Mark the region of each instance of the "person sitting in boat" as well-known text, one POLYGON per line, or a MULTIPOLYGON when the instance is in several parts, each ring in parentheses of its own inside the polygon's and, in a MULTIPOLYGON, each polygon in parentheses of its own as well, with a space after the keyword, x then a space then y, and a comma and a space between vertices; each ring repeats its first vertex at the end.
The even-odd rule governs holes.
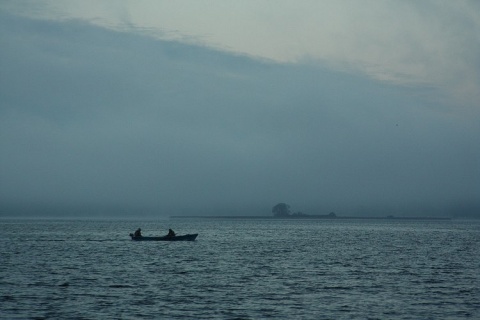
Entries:
POLYGON ((142 237, 141 233, 141 229, 139 228, 135 231, 134 236, 135 237, 142 237))
POLYGON ((167 236, 172 237, 176 236, 175 235, 175 232, 171 229, 169 229, 169 231, 167 235, 167 236))

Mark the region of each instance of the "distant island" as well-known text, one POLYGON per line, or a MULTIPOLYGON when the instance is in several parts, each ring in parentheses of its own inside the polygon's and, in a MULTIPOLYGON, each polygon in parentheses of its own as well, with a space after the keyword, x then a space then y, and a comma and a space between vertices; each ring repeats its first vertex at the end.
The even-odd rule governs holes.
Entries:
POLYGON ((284 203, 279 203, 272 208, 273 217, 278 218, 314 218, 319 219, 317 218, 328 219, 333 219, 337 218, 336 214, 333 212, 328 213, 330 214, 324 215, 311 215, 300 212, 291 213, 290 211, 290 207, 288 204, 284 203))
POLYGON ((316 214, 307 214, 300 212, 291 213, 289 204, 283 203, 279 203, 272 208, 273 215, 265 216, 253 215, 209 215, 191 216, 193 215, 184 216, 174 215, 169 218, 192 218, 215 219, 379 219, 402 220, 451 220, 451 218, 443 217, 423 217, 419 216, 415 217, 397 217, 393 215, 379 216, 338 216, 333 212, 324 215, 316 214))

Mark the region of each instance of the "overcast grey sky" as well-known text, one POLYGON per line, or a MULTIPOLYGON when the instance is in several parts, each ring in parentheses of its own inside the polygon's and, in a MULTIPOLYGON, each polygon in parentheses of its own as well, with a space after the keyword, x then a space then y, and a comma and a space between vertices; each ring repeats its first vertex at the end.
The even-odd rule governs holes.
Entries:
POLYGON ((274 204, 287 201, 293 209, 311 213, 355 213, 377 209, 389 214, 400 214, 432 208, 444 212, 453 206, 470 206, 480 199, 480 3, 473 1, 39 1, 3 1, 0 5, 0 198, 1 204, 94 205, 145 207, 168 213, 221 213, 268 214, 274 204))

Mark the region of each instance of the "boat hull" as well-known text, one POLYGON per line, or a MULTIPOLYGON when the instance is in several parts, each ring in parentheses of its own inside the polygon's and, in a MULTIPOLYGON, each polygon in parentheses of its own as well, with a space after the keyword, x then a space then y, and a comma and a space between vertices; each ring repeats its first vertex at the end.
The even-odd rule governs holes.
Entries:
POLYGON ((192 234, 173 236, 166 236, 152 237, 148 237, 144 236, 136 237, 132 234, 130 234, 131 239, 134 241, 194 241, 198 235, 199 234, 192 234))

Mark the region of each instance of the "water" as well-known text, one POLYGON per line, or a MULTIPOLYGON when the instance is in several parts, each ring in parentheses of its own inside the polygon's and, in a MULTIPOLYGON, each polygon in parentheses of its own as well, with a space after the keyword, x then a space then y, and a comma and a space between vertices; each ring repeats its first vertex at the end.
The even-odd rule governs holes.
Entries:
POLYGON ((133 221, 0 220, 2 231, 0 238, 0 318, 5 319, 309 319, 454 319, 480 318, 480 221, 397 221, 375 220, 213 220, 190 219, 186 220, 133 221), (145 235, 163 235, 171 226, 178 234, 199 233, 196 242, 132 242, 127 235, 140 226, 145 235))

